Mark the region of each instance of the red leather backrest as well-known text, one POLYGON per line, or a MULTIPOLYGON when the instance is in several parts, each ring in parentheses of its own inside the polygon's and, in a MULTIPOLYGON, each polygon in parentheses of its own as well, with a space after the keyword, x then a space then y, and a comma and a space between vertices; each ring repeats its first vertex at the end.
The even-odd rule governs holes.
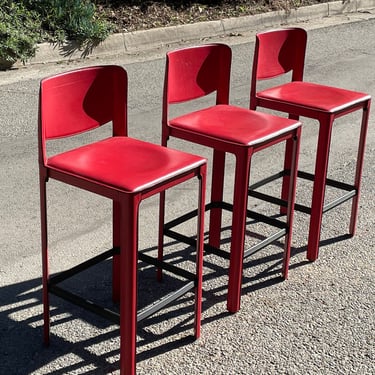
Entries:
POLYGON ((49 139, 63 137, 81 133, 114 120, 117 116, 122 117, 123 126, 126 126, 127 76, 126 71, 118 66, 103 66, 79 69, 42 80, 40 86, 40 120, 44 139, 49 139))
POLYGON ((218 92, 219 101, 228 101, 231 63, 231 50, 229 46, 222 44, 211 44, 194 47, 185 48, 167 53, 165 85, 165 100, 169 103, 177 103, 186 101, 204 96, 216 91, 218 92))
POLYGON ((293 70, 296 75, 292 80, 302 80, 306 47, 307 39, 307 35, 306 31, 300 28, 289 28, 285 29, 274 30, 258 33, 256 37, 256 43, 254 57, 254 68, 256 71, 256 79, 266 79, 275 77, 293 70))

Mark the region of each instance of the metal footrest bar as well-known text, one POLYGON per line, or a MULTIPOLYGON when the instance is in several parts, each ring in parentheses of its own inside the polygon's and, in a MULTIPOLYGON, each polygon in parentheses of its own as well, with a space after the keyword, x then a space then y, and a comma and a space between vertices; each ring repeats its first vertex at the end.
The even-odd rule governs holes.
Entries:
POLYGON ((174 227, 187 221, 197 216, 198 212, 196 209, 183 215, 179 217, 178 217, 171 221, 165 224, 164 225, 164 230, 167 229, 174 227))
POLYGON ((169 304, 178 299, 187 293, 191 290, 195 288, 195 282, 191 281, 183 286, 177 290, 168 294, 158 301, 144 308, 138 312, 137 317, 137 323, 145 319, 159 311, 165 307, 169 304))
MULTIPOLYGON (((247 214, 246 212, 247 217, 255 220, 269 225, 272 226, 280 228, 286 228, 286 224, 280 220, 261 214, 247 209, 247 214)), ((206 206, 206 211, 213 208, 219 208, 232 212, 233 210, 233 205, 227 202, 212 202, 207 205, 206 206)))
POLYGON ((280 206, 287 207, 287 201, 280 198, 275 197, 258 191, 252 190, 249 189, 248 194, 248 195, 258 199, 261 200, 269 202, 280 206))
POLYGON ((247 217, 250 218, 254 219, 255 221, 262 222, 271 226, 279 228, 286 229, 287 228, 286 223, 280 220, 258 213, 248 210, 247 211, 247 217))
POLYGON ((112 248, 98 255, 67 270, 60 272, 56 275, 50 276, 49 281, 50 284, 57 284, 83 271, 109 258, 118 252, 116 248, 112 248))
MULTIPOLYGON (((120 324, 120 314, 112 310, 103 307, 66 290, 56 285, 50 285, 49 292, 78 306, 110 321, 115 324, 120 324)), ((140 310, 137 315, 137 322, 140 322, 161 310, 171 303, 195 288, 195 283, 191 281, 177 290, 168 294, 156 302, 140 310)))
MULTIPOLYGON (((328 178, 326 178, 326 185, 339 189, 349 191, 355 189, 354 185, 348 184, 344 182, 335 180, 328 178)), ((298 171, 298 177, 304 179, 308 180, 313 181, 315 177, 314 174, 302 171, 298 171)))
POLYGON ((79 296, 78 295, 68 291, 65 289, 53 284, 49 284, 49 292, 55 295, 76 305, 94 313, 116 324, 119 324, 119 320, 120 316, 117 312, 107 309, 79 296))
POLYGON ((244 259, 254 254, 270 244, 286 235, 287 231, 286 229, 283 229, 279 231, 270 236, 269 236, 265 239, 261 241, 257 244, 244 251, 244 259))
MULTIPOLYGON (((257 198, 257 199, 265 201, 280 206, 287 207, 287 203, 285 200, 267 194, 252 190, 249 190, 248 193, 249 196, 257 198)), ((310 214, 311 212, 311 208, 307 206, 301 204, 295 203, 295 211, 297 211, 302 212, 306 214, 310 214)))
MULTIPOLYGON (((290 174, 290 171, 282 171, 269 177, 259 181, 249 186, 248 195, 256 198, 279 206, 286 207, 288 203, 284 200, 255 190, 277 179, 290 174)), ((354 185, 352 185, 339 181, 327 178, 326 181, 326 185, 328 186, 347 191, 347 193, 336 199, 324 205, 323 209, 323 213, 328 211, 347 201, 357 195, 357 191, 354 185)), ((311 208, 308 206, 296 203, 295 204, 294 210, 307 214, 311 214, 311 208)), ((314 181, 314 174, 302 171, 298 171, 298 178, 305 179, 305 180, 314 181)))
POLYGON ((249 187, 249 191, 251 190, 255 190, 259 188, 284 176, 290 174, 290 172, 284 170, 261 180, 257 182, 250 185, 249 187))
MULTIPOLYGON (((245 258, 253 254, 286 235, 288 229, 286 223, 280 220, 249 210, 247 210, 247 217, 266 224, 281 229, 251 247, 244 252, 244 258, 245 258)), ((173 239, 191 246, 195 246, 195 240, 192 238, 171 229, 195 217, 197 213, 196 210, 187 213, 169 222, 164 225, 164 235, 173 239)), ((204 251, 229 260, 230 258, 230 253, 221 249, 205 243, 204 246, 204 251)), ((226 202, 211 202, 206 205, 205 211, 215 208, 220 208, 229 211, 233 211, 233 205, 226 202)), ((275 178, 279 178, 278 173, 277 177, 273 176, 275 178)))
POLYGON ((338 198, 323 206, 323 213, 324 213, 334 208, 347 201, 351 199, 355 196, 357 195, 357 190, 353 190, 351 191, 350 191, 344 195, 338 198))
MULTIPOLYGON (((195 281, 196 279, 196 275, 184 269, 177 267, 172 264, 167 263, 147 255, 144 253, 138 253, 138 258, 146 263, 153 265, 164 270, 168 271, 173 274, 180 276, 186 279, 191 281, 195 281)), ((196 246, 196 240, 195 242, 193 238, 192 241, 192 246, 196 246)))
MULTIPOLYGON (((194 246, 195 242, 194 240, 193 240, 189 237, 177 232, 170 229, 166 229, 164 232, 164 236, 165 235, 180 242, 193 246, 194 246)), ((217 248, 205 243, 204 246, 204 251, 221 257, 229 260, 230 256, 230 254, 226 251, 217 248)))
MULTIPOLYGON (((120 253, 118 247, 106 251, 101 254, 60 273, 49 278, 48 285, 48 292, 83 308, 116 324, 120 323, 120 314, 117 312, 99 305, 65 289, 57 284, 62 282, 91 267, 107 259, 116 254, 120 253)), ((180 277, 184 278, 186 281, 183 286, 161 298, 157 301, 141 309, 137 314, 137 323, 154 314, 182 296, 195 288, 197 283, 197 279, 196 275, 188 271, 168 263, 151 257, 139 251, 138 258, 146 263, 153 265, 180 277)), ((192 246, 196 244, 195 240, 191 239, 192 246)))

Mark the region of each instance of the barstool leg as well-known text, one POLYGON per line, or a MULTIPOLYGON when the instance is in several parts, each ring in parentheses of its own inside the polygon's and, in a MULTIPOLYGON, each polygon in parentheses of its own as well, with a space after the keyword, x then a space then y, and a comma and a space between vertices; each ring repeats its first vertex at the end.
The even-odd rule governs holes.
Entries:
POLYGON ((49 345, 50 335, 50 314, 49 301, 48 282, 49 278, 48 251, 48 236, 47 213, 46 190, 46 178, 40 174, 40 196, 41 218, 41 234, 42 256, 42 268, 43 300, 43 315, 44 323, 43 327, 44 331, 44 343, 47 347, 49 345))
POLYGON ((197 340, 200 336, 201 326, 202 298, 203 258, 204 236, 204 227, 205 205, 206 176, 206 164, 200 168, 199 183, 198 210, 197 223, 196 258, 196 273, 197 283, 195 289, 195 316, 194 327, 195 337, 197 340))
MULTIPOLYGON (((158 260, 161 261, 163 260, 164 242, 164 232, 165 210, 165 196, 166 192, 162 191, 159 195, 159 222, 158 243, 158 260)), ((162 281, 163 274, 162 273, 162 268, 158 266, 157 271, 157 277, 158 281, 162 281)))
POLYGON ((240 308, 241 289, 243 273, 244 239, 245 235, 246 217, 247 206, 250 162, 250 155, 249 150, 245 149, 242 153, 236 155, 236 164, 234 186, 233 204, 232 225, 232 234, 230 255, 229 278, 228 286, 227 307, 228 311, 232 313, 237 312, 240 308))
MULTIPOLYGON (((293 152, 295 145, 294 139, 289 139, 286 141, 285 148, 284 171, 289 171, 291 174, 292 168, 293 156, 293 152)), ((289 202, 289 194, 291 177, 289 173, 283 176, 282 188, 281 193, 281 199, 285 201, 289 202)), ((280 210, 280 214, 287 214, 287 208, 282 206, 281 205, 280 210)), ((297 121, 299 120, 299 116, 289 114, 289 118, 297 121)))
POLYGON ((351 217, 350 222, 349 232, 351 236, 354 236, 356 228, 356 224, 358 215, 358 207, 360 195, 360 191, 362 175, 365 147, 370 107, 370 101, 368 101, 365 106, 363 110, 362 117, 361 129, 360 134, 358 151, 355 178, 354 185, 357 192, 352 201, 351 217))
MULTIPOLYGON (((222 202, 223 200, 224 177, 225 163, 225 152, 215 150, 213 151, 212 172, 211 199, 211 202, 222 202)), ((222 219, 222 208, 212 208, 210 211, 209 238, 209 244, 217 248, 220 248, 221 227, 222 219)))
POLYGON ((298 160, 300 145, 300 140, 301 128, 297 128, 295 136, 291 139, 293 147, 291 154, 290 175, 288 196, 287 199, 288 204, 287 209, 286 215, 287 233, 285 238, 284 251, 283 266, 282 271, 282 275, 284 279, 288 278, 289 265, 290 257, 291 243, 293 228, 294 209, 296 189, 296 181, 298 170, 298 160))
MULTIPOLYGON (((119 302, 120 298, 120 255, 115 254, 112 259, 112 298, 113 302, 119 302)), ((112 227, 113 239, 113 248, 120 248, 120 236, 121 232, 120 215, 121 215, 119 202, 113 201, 112 227)))
POLYGON ((307 250, 307 259, 314 262, 318 257, 321 227, 324 202, 328 164, 330 146, 333 120, 335 119, 332 115, 320 120, 320 122, 317 149, 316 155, 315 174, 313 189, 311 208, 311 212, 307 250))
POLYGON ((137 286, 138 236, 138 211, 141 198, 138 194, 133 196, 125 196, 121 197, 121 233, 120 256, 121 267, 120 278, 120 352, 120 373, 124 375, 136 374, 136 342, 137 320, 137 286))

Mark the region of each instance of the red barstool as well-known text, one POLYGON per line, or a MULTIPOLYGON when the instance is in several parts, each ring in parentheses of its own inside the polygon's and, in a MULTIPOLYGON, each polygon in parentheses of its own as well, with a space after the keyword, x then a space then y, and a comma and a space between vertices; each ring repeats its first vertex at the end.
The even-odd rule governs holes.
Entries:
MULTIPOLYGON (((318 255, 321 230, 322 214, 351 199, 352 205, 349 232, 352 237, 355 232, 363 162, 371 98, 368 94, 303 81, 305 55, 307 39, 307 32, 300 28, 287 28, 257 33, 253 64, 250 97, 250 109, 261 107, 288 113, 290 118, 297 119, 301 116, 317 120, 319 124, 319 131, 314 174, 299 171, 297 177, 313 181, 313 189, 311 206, 306 206, 296 203, 295 209, 310 215, 309 233, 307 251, 307 258, 311 261, 317 260, 318 255), (362 119, 354 183, 347 183, 327 178, 327 172, 333 123, 338 118, 356 111, 362 111, 362 119), (266 80, 291 74, 291 82, 283 83, 273 87, 268 82, 268 88, 257 91, 257 85, 259 80, 266 80), (326 186, 331 186, 344 192, 341 196, 328 203, 324 202, 326 186)), ((282 198, 286 198, 290 177, 284 174, 282 198)), ((289 141, 287 155, 291 153, 292 145, 289 141)), ((286 159, 285 170, 290 164, 290 159, 286 159)), ((272 198, 263 196, 265 200, 272 198)))
MULTIPOLYGON (((50 318, 49 295, 54 294, 120 324, 120 374, 134 374, 136 367, 136 336, 137 322, 146 318, 189 291, 195 291, 195 338, 200 336, 202 278, 203 224, 205 198, 206 162, 204 158, 131 138, 127 136, 127 75, 125 70, 118 66, 101 66, 78 69, 42 80, 40 86, 39 113, 39 160, 43 273, 44 341, 49 344, 50 318), (47 232, 47 195, 46 183, 50 178, 103 196, 113 201, 113 248, 81 264, 55 275, 49 275, 47 232), (162 191, 188 180, 194 177, 199 178, 197 236, 193 242, 196 249, 196 263, 194 273, 173 265, 159 262, 155 258, 138 252, 138 214, 141 201, 162 191), (66 289, 61 282, 93 265, 113 256, 113 298, 120 301, 120 314, 94 304, 66 289), (174 293, 137 312, 137 258, 177 274, 187 282, 174 293), (111 122, 114 136, 47 157, 46 142, 57 138, 69 137, 101 126, 111 122)), ((163 246, 163 216, 160 220, 160 246, 163 246)))
MULTIPOLYGON (((167 52, 166 61, 162 122, 162 144, 166 146, 169 137, 175 137, 212 148, 213 154, 211 201, 205 209, 210 210, 209 243, 204 246, 206 250, 230 259, 227 307, 231 313, 239 310, 240 304, 243 264, 243 258, 285 236, 284 259, 282 273, 287 278, 290 253, 295 192, 295 181, 298 155, 300 128, 301 124, 297 121, 278 117, 234 106, 229 104, 229 88, 231 64, 231 48, 223 44, 210 44, 167 52), (290 168, 291 182, 288 193, 286 222, 250 212, 247 208, 251 158, 253 154, 279 143, 290 141, 292 148, 290 168), (255 218, 277 227, 277 231, 249 249, 244 250, 246 217, 255 218), (210 94, 216 94, 216 103, 212 106, 171 118, 169 114, 171 105, 204 97, 210 94), (236 159, 233 205, 223 201, 225 153, 232 153, 236 159), (230 254, 220 249, 221 235, 222 208, 232 211, 232 230, 230 254)), ((166 225, 166 234, 180 240, 184 240, 173 227, 192 216, 187 215, 166 225)))

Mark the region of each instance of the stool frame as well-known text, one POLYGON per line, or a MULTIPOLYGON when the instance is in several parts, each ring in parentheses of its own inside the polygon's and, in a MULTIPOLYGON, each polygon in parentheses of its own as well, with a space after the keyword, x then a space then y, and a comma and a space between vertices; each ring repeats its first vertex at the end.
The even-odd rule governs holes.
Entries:
MULTIPOLYGON (((315 261, 318 257, 323 214, 347 201, 352 199, 352 203, 349 230, 350 237, 355 234, 366 139, 371 99, 370 95, 329 86, 312 83, 303 81, 305 57, 307 41, 307 32, 301 28, 284 28, 257 33, 254 53, 250 94, 250 109, 255 110, 260 107, 290 114, 289 118, 297 119, 305 117, 317 120, 319 124, 315 166, 314 174, 298 170, 298 178, 313 181, 313 188, 311 205, 307 206, 296 202, 295 210, 310 215, 309 231, 307 249, 307 258, 311 261, 315 261), (357 158, 354 182, 348 183, 327 177, 332 131, 334 120, 356 111, 362 111, 357 158), (291 82, 271 87, 257 91, 257 85, 258 81, 280 77, 291 72, 291 82), (330 202, 325 203, 326 185, 343 191, 341 195, 330 202)), ((289 182, 289 176, 283 172, 274 175, 274 179, 283 177, 283 188, 281 200, 266 194, 259 194, 250 188, 249 195, 284 206, 289 182)), ((287 170, 290 160, 286 158, 284 170, 287 170)), ((287 152, 288 156, 292 147, 289 142, 287 152)), ((260 182, 258 186, 262 186, 269 181, 260 182)))

